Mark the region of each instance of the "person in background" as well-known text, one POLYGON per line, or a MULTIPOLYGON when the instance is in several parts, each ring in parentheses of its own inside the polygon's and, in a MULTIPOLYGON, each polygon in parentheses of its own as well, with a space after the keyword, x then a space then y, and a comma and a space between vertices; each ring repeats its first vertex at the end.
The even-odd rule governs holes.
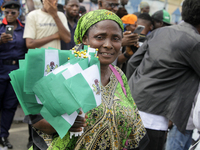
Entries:
POLYGON ((57 0, 45 0, 42 9, 35 10, 29 13, 26 18, 26 24, 24 34, 24 36, 23 36, 26 40, 26 44, 28 48, 38 48, 42 47, 46 48, 51 47, 58 49, 61 49, 60 39, 67 43, 69 43, 71 39, 71 37, 68 26, 66 17, 65 16, 62 12, 57 11, 57 0))
MULTIPOLYGON (((126 31, 130 33, 131 34, 133 34, 133 32, 137 27, 137 16, 133 14, 130 14, 123 16, 121 19, 123 23, 124 27, 124 31, 126 31)), ((120 63, 122 66, 119 67, 123 69, 122 70, 126 75, 126 70, 127 60, 134 54, 135 46, 133 50, 129 47, 131 46, 124 46, 122 50, 122 52, 126 59, 127 59, 126 62, 121 63, 121 62, 118 63, 118 67, 120 63)), ((119 58, 118 61, 120 60, 119 58)), ((121 57, 120 55, 119 57, 121 57)))
POLYGON ((143 13, 149 13, 150 11, 150 7, 148 3, 146 2, 141 2, 140 5, 140 12, 143 13))
MULTIPOLYGON (((132 57, 128 60, 127 74, 128 82, 131 89, 132 95, 137 105, 145 127, 150 138, 150 142, 148 146, 148 150, 162 150, 166 137, 166 132, 168 129, 168 123, 170 119, 174 124, 173 128, 176 128, 184 135, 196 93, 198 89, 200 77, 200 15, 199 17, 200 9, 200 0, 184 0, 182 7, 182 18, 185 21, 178 25, 164 27, 156 29, 149 34, 148 38, 132 57)), ((182 141, 181 135, 179 140, 173 140, 169 142, 170 150, 179 149, 182 147, 176 148, 176 144, 182 141)), ((180 146, 182 146, 181 142, 180 146)))
POLYGON ((74 33, 77 25, 77 21, 78 21, 77 17, 79 13, 79 6, 80 8, 79 1, 77 0, 66 0, 65 3, 66 1, 64 8, 64 9, 66 12, 66 16, 71 35, 71 41, 69 43, 65 43, 62 39, 61 42, 61 50, 69 50, 73 47, 75 46, 74 39, 74 33))
POLYGON ((120 5, 119 0, 98 0, 98 5, 99 9, 105 9, 111 11, 116 14, 119 9, 119 3, 120 5))
POLYGON ((0 115, 0 143, 3 147, 7 146, 9 150, 13 148, 12 144, 8 141, 9 131, 11 125, 18 105, 18 100, 12 87, 10 80, 9 74, 10 72, 19 68, 19 59, 24 59, 27 49, 25 41, 23 38, 24 29, 24 25, 17 19, 19 15, 20 3, 16 1, 11 0, 6 2, 3 5, 5 17, 2 21, 2 24, 0 24, 0 115), (14 30, 13 35, 5 33, 6 31, 6 26, 8 25, 12 25, 14 30))
MULTIPOLYGON (((129 26, 128 24, 128 26, 125 24, 125 30, 126 28, 128 32, 129 31, 133 32, 139 24, 140 25, 141 25, 145 27, 141 32, 139 35, 139 41, 138 39, 139 46, 142 46, 142 45, 146 39, 147 34, 153 29, 153 25, 151 16, 149 14, 145 13, 141 13, 138 17, 135 15, 133 14, 129 15, 135 18, 137 17, 137 22, 134 24, 129 26)), ((138 47, 138 46, 132 46, 128 46, 127 45, 126 50, 124 54, 127 55, 127 60, 137 51, 138 47)), ((132 20, 131 19, 125 16, 122 19, 123 23, 128 23, 128 22, 132 20)), ((126 74, 127 63, 125 63, 124 65, 123 63, 122 69, 125 73, 126 74)), ((123 53, 123 50, 122 51, 123 53)))
POLYGON ((153 24, 152 17, 147 13, 141 13, 138 17, 137 24, 139 25, 143 25, 145 27, 143 31, 141 32, 139 36, 140 36, 139 41, 140 46, 143 44, 146 39, 146 37, 150 31, 151 32, 153 29, 153 24))
POLYGON ((170 26, 171 25, 170 22, 170 18, 171 18, 169 13, 165 10, 160 10, 156 12, 152 15, 153 25, 154 23, 154 29, 155 29, 166 26, 170 26))
POLYGON ((116 14, 121 18, 126 15, 128 14, 127 9, 126 11, 125 4, 126 6, 129 0, 120 0, 120 6, 116 14))

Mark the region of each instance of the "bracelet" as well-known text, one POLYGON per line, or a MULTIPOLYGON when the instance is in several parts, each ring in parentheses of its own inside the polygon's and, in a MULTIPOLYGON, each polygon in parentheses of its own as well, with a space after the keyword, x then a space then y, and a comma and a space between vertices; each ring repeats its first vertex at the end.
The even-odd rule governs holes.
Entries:
POLYGON ((128 56, 126 52, 123 53, 123 54, 125 58, 129 59, 131 56, 129 54, 128 56))

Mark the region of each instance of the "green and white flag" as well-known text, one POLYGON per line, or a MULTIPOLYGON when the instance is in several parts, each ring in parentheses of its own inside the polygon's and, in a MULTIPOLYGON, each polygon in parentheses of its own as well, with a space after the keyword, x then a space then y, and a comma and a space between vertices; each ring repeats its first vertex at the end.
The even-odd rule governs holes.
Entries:
POLYGON ((26 116, 27 115, 31 114, 35 114, 39 113, 42 107, 42 105, 39 105, 37 102, 34 94, 28 94, 23 91, 24 81, 24 60, 20 60, 19 63, 20 69, 15 70, 10 73, 9 75, 11 79, 11 83, 18 99, 23 110, 26 116))
POLYGON ((64 81, 64 84, 73 97, 75 101, 77 101, 81 107, 84 113, 85 113, 101 104, 101 91, 100 86, 101 81, 99 72, 99 68, 100 64, 95 64, 97 65, 92 65, 92 66, 88 68, 74 76, 64 81))
POLYGON ((32 89, 35 83, 36 82, 44 76, 49 73, 56 68, 65 63, 68 61, 68 57, 70 57, 71 53, 71 51, 64 51, 53 49, 46 49, 40 48, 42 49, 30 49, 28 52, 28 53, 25 58, 26 60, 24 86, 24 91, 28 93, 33 93, 32 89))
POLYGON ((43 107, 41 110, 41 114, 51 125, 57 132, 59 135, 61 139, 65 136, 71 127, 74 123, 76 118, 77 118, 79 111, 76 111, 71 114, 72 115, 64 114, 60 116, 55 116, 55 117, 51 115, 51 113, 45 108, 47 107, 43 107))
POLYGON ((75 111, 80 108, 80 107, 76 101, 72 101, 72 96, 67 90, 63 83, 66 79, 80 72, 88 67, 88 59, 84 59, 74 58, 80 60, 78 63, 69 65, 66 69, 67 64, 56 69, 50 74, 49 75, 44 77, 36 83, 33 89, 34 92, 41 101, 46 108, 51 114, 53 117, 66 113, 70 115, 71 114, 75 111), (59 70, 60 72, 56 71, 59 70), (65 68, 65 70, 62 69, 65 68))

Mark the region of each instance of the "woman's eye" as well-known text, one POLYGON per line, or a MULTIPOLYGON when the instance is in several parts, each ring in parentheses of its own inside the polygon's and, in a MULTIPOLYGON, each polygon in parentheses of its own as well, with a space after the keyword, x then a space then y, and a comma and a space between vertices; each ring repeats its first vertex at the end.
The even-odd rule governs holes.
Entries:
POLYGON ((118 37, 114 37, 115 42, 116 41, 119 41, 121 39, 118 37))
POLYGON ((100 39, 99 40, 103 38, 102 36, 96 36, 96 39, 100 39))

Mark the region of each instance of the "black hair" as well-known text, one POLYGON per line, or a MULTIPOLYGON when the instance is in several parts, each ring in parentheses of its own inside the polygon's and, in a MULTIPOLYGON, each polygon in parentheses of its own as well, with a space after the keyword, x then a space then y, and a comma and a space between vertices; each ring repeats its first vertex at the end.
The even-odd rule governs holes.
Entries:
POLYGON ((139 13, 138 19, 142 19, 148 21, 152 24, 153 24, 152 17, 147 13, 141 13, 140 15, 139 13))
POLYGON ((142 13, 140 12, 134 12, 133 14, 137 16, 137 17, 142 13))
POLYGON ((183 2, 182 9, 182 19, 186 22, 194 26, 199 25, 200 23, 200 0, 186 0, 183 2))
POLYGON ((79 13, 85 13, 86 11, 86 10, 85 6, 83 6, 81 5, 79 9, 79 13))

